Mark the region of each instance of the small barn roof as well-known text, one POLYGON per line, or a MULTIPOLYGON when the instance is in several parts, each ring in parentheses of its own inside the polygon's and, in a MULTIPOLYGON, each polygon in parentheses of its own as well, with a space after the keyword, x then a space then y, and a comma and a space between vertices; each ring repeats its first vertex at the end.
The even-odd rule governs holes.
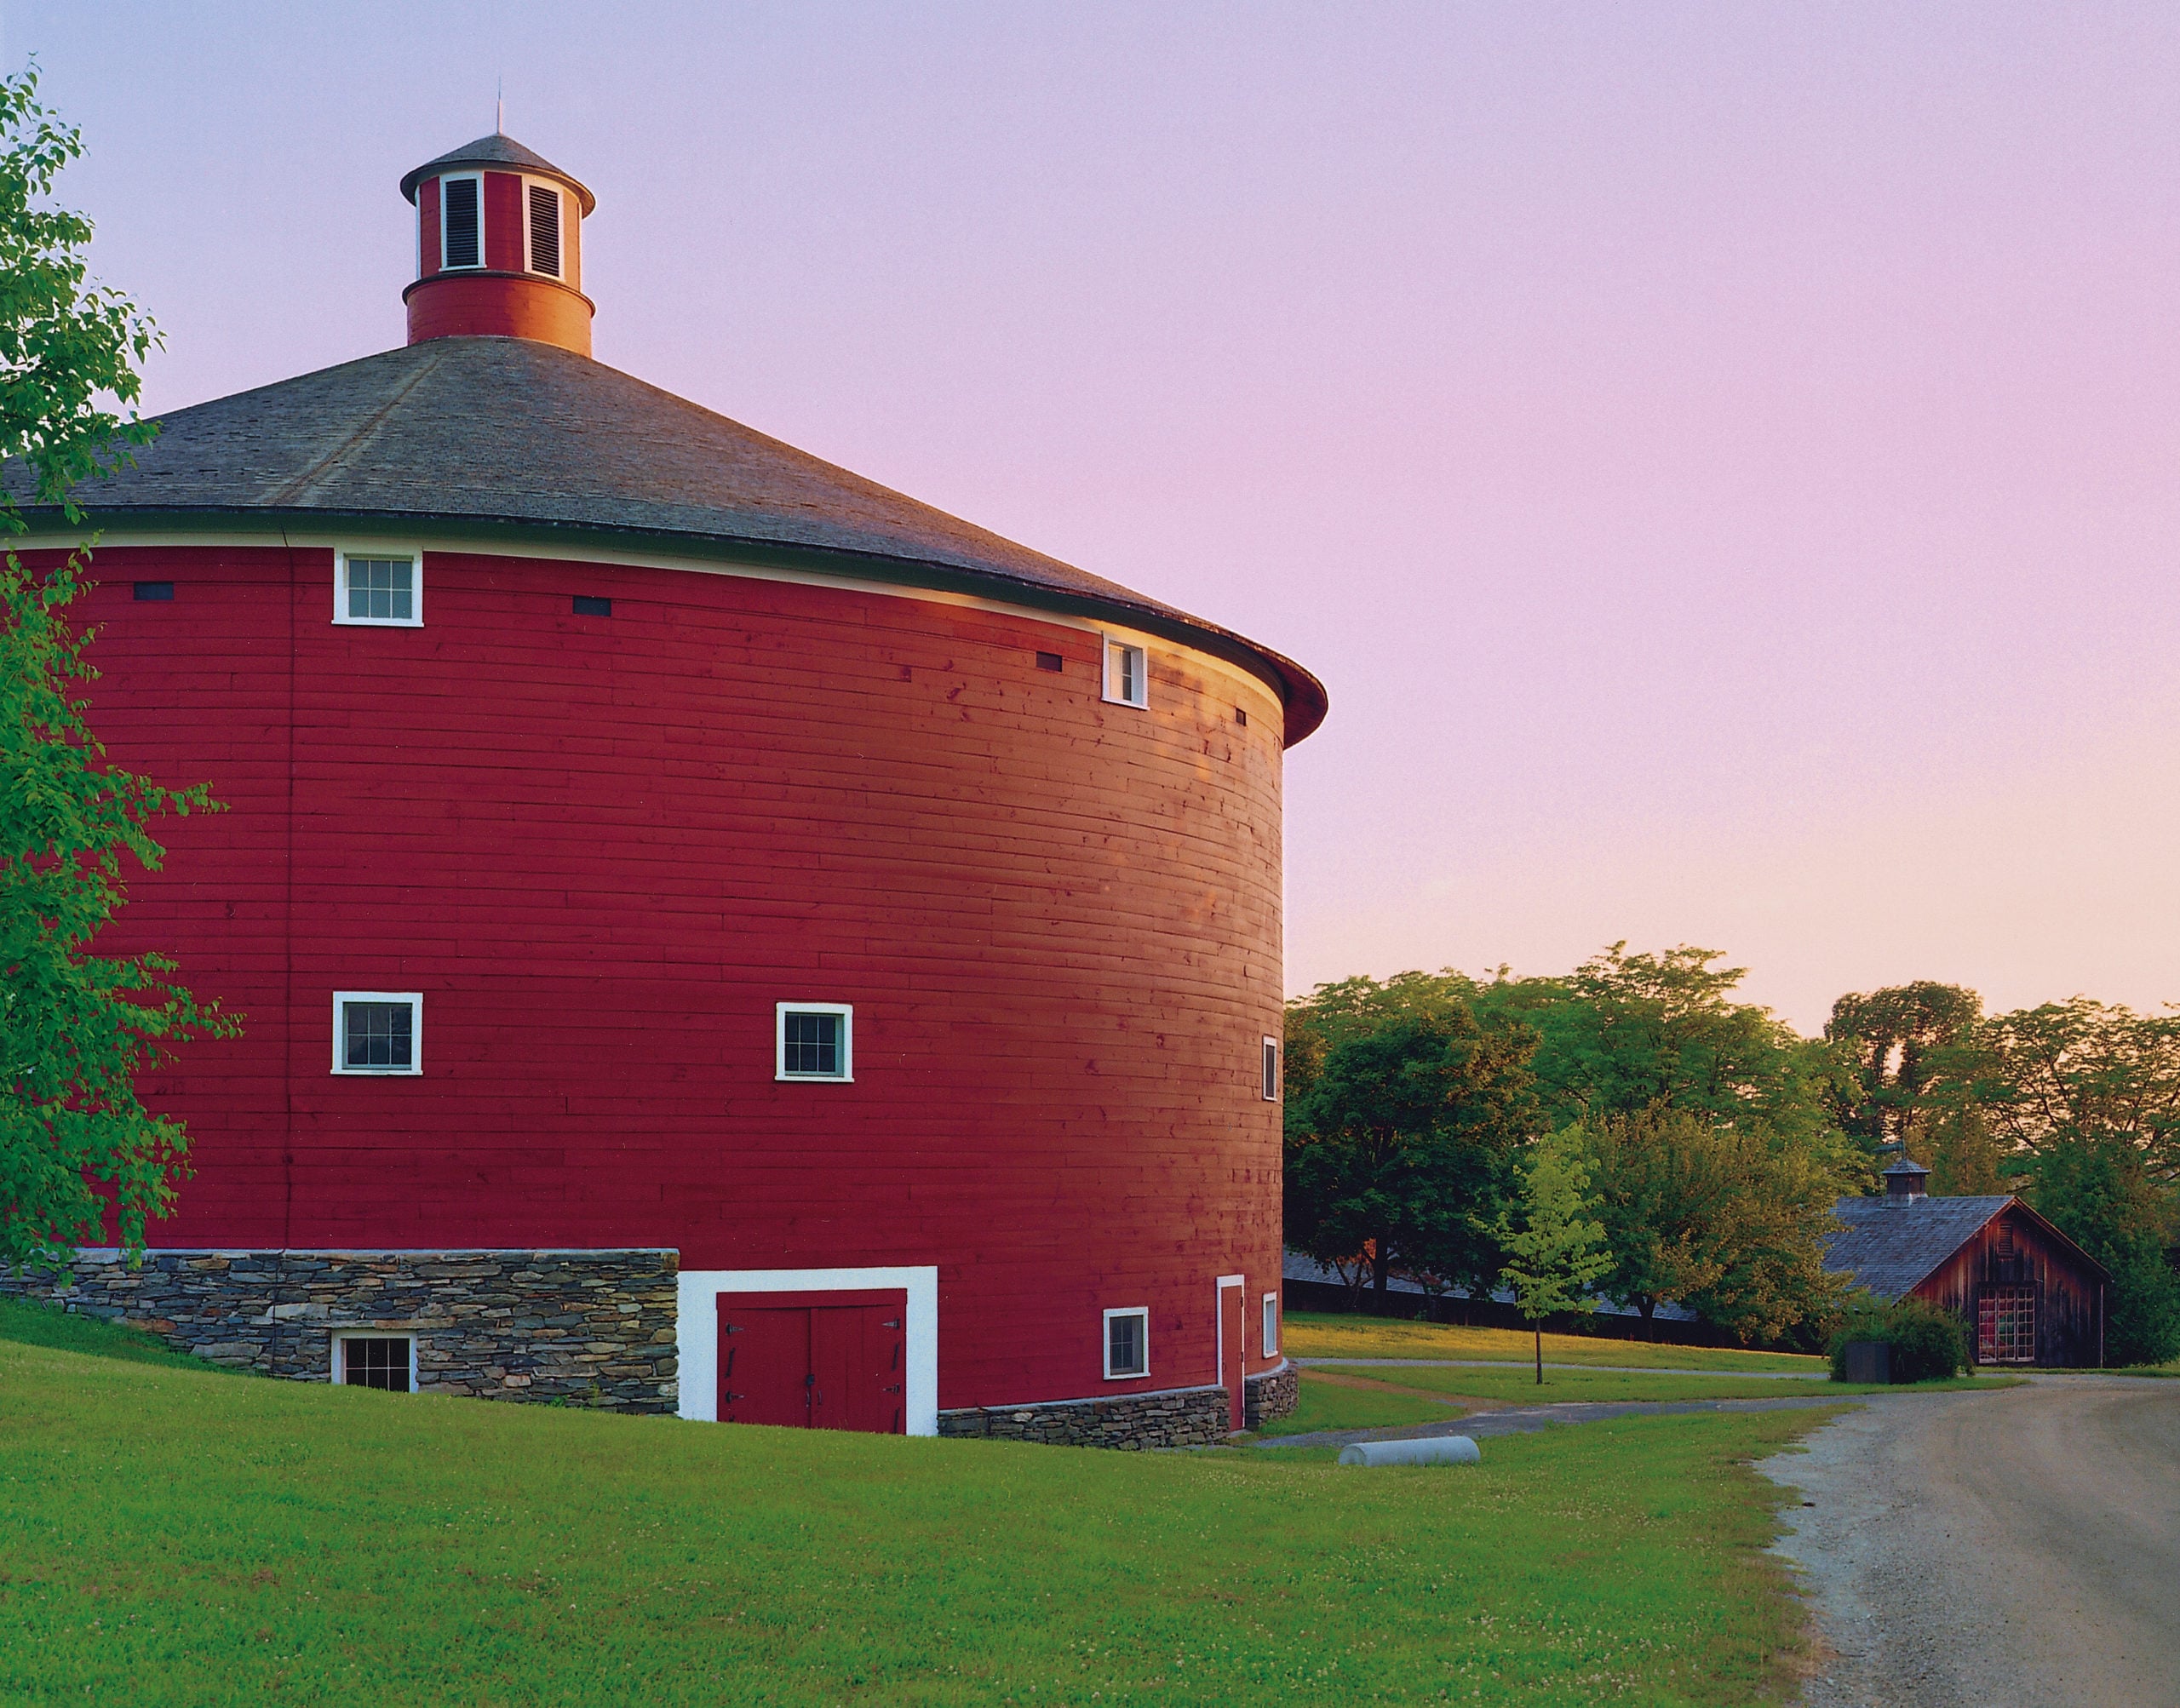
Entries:
POLYGON ((1856 1282, 1882 1300, 1907 1295, 2009 1206, 2014 1206, 2094 1275, 2103 1276, 2103 1267, 2044 1218, 2011 1195, 1908 1199, 1860 1197, 1840 1199, 1834 1208, 1844 1230, 1829 1237, 1825 1268, 1830 1272, 1850 1274, 1856 1282))
MULTIPOLYGON (((245 527, 552 539, 564 544, 777 559, 860 579, 951 589, 1139 628, 1236 662, 1265 681, 1283 701, 1286 746, 1315 730, 1326 712, 1326 690, 1305 668, 1234 632, 978 528, 600 363, 543 342, 503 337, 435 338, 164 415, 157 438, 111 479, 84 483, 75 493, 93 527, 219 530, 245 527)), ((25 506, 37 533, 59 526, 58 513, 25 506)), ((20 463, 9 464, 8 484, 27 496, 20 463)))

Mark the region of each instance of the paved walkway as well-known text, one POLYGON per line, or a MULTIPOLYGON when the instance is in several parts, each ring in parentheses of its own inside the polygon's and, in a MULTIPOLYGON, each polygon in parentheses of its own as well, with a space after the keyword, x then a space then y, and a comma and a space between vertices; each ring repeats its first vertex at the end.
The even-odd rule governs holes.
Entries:
MULTIPOLYGON (((1784 1380, 1821 1381, 1829 1380, 1828 1368, 1810 1373, 1793 1371, 1753 1371, 1726 1369, 1561 1363, 1546 1361, 1543 1366, 1546 1370, 1706 1377, 1731 1376, 1784 1380)), ((1290 1360, 1300 1367, 1345 1368, 1375 1367, 1517 1369, 1535 1369, 1532 1361, 1516 1360, 1312 1357, 1290 1360)))
POLYGON ((1433 1438, 1450 1436, 1487 1436, 1537 1431, 1555 1424, 1575 1424, 1630 1416, 1667 1415, 1714 1411, 1770 1411, 1855 1402, 1859 1396, 1793 1396, 1776 1398, 1665 1401, 1578 1402, 1504 1408, 1437 1422, 1384 1428, 1321 1431, 1260 1439, 1255 1447, 1265 1452, 1291 1447, 1340 1447, 1360 1441, 1433 1438))

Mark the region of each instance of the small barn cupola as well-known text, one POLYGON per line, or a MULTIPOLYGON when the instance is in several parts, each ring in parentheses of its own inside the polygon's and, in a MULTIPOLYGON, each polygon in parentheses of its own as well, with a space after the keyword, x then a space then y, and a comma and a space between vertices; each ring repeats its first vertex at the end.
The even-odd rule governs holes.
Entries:
POLYGON ((1930 1171, 1903 1155, 1882 1172, 1889 1201, 1902 1203, 1919 1201, 1925 1197, 1926 1180, 1930 1171))
POLYGON ((400 191, 416 209, 416 278, 404 290, 410 344, 441 337, 491 336, 535 339, 589 356, 593 303, 581 290, 581 222, 596 206, 589 189, 517 141, 496 132, 415 168, 401 180, 400 191))

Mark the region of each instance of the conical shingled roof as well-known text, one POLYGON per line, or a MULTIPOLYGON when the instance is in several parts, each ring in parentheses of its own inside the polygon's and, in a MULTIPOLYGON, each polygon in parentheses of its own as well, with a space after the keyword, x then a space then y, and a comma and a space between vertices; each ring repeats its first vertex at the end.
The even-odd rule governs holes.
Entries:
POLYGON ((92 526, 278 524, 488 537, 551 529, 562 542, 701 554, 760 553, 867 580, 949 588, 1129 625, 1237 662, 1271 685, 1284 701, 1287 745, 1314 731, 1326 711, 1324 688, 1301 666, 1222 628, 984 530, 595 361, 542 342, 508 338, 439 337, 169 414, 133 467, 77 490, 92 526))
POLYGON ((502 133, 496 132, 439 156, 410 171, 400 181, 401 193, 414 203, 419 183, 429 176, 461 167, 499 167, 548 175, 560 179, 577 192, 585 217, 595 210, 595 197, 585 185, 529 148, 502 133))

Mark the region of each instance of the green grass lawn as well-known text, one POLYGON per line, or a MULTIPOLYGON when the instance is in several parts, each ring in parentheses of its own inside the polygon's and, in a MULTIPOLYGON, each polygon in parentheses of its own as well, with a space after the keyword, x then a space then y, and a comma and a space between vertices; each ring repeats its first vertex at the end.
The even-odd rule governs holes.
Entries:
POLYGON ((1799 1618, 1769 1556, 1773 1491, 1745 1467, 1824 1415, 1813 1412, 1632 1420, 1489 1442, 1478 1468, 1349 1470, 1317 1454, 1225 1451, 1145 1455, 719 1426, 252 1379, 14 1342, 0 1352, 0 1701, 35 1703, 1262 1704, 1266 1701, 1746 1704, 1779 1689, 1799 1618))
MULTIPOLYGON (((1295 1312, 1285 1318, 1283 1350, 1301 1358, 1442 1358, 1520 1361, 1534 1358, 1533 1337, 1526 1331, 1466 1327, 1352 1315, 1295 1312)), ((1825 1374, 1825 1360, 1800 1355, 1692 1347, 1547 1333, 1542 1338, 1546 1362, 1709 1371, 1767 1371, 1825 1374)))
POLYGON ((19 1298, 0 1296, 0 1340, 85 1353, 96 1356, 202 1372, 219 1371, 221 1367, 172 1350, 149 1334, 88 1316, 69 1314, 19 1298))
MULTIPOLYGON (((1661 1375, 1620 1373, 1607 1370, 1546 1371, 1543 1384, 1538 1385, 1533 1372, 1517 1368, 1340 1367, 1313 1367, 1327 1373, 1379 1380, 1408 1389, 1508 1404, 1715 1399, 1769 1399, 1814 1396, 1824 1397, 1905 1390, 1820 1382, 1802 1383, 1702 1373, 1661 1375)), ((1952 1382, 1918 1384, 1914 1391, 2007 1385, 2017 1378, 1961 1378, 1952 1382)))
POLYGON ((1301 1373, 1296 1411, 1288 1418, 1265 1424, 1256 1434, 1267 1439, 1322 1430, 1355 1430, 1450 1420, 1462 1415, 1463 1407, 1430 1397, 1404 1394, 1388 1387, 1353 1388, 1329 1381, 1312 1372, 1301 1373))

